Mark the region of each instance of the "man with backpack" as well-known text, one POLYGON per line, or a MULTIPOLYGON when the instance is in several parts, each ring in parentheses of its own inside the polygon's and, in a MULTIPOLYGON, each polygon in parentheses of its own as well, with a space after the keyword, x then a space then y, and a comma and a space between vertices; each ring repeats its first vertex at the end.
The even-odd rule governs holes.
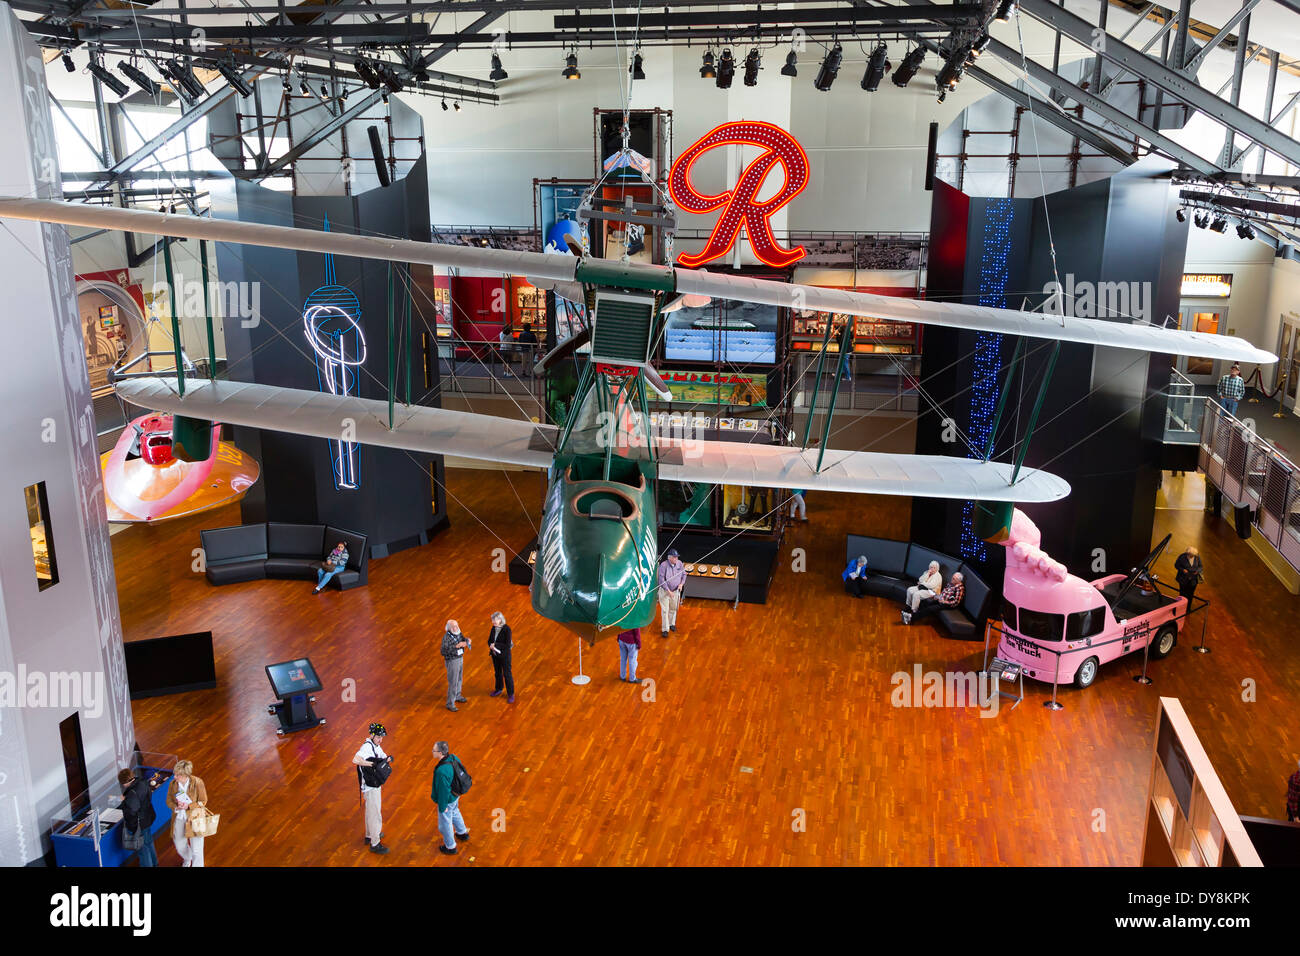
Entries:
POLYGON ((456 841, 468 842, 469 834, 459 808, 459 798, 472 786, 472 779, 457 757, 451 753, 447 742, 441 740, 435 744, 433 755, 438 761, 433 775, 432 796, 438 807, 438 828, 445 844, 438 849, 445 855, 454 855, 458 852, 456 841))
POLYGON ((389 847, 382 844, 382 812, 381 795, 382 787, 391 773, 391 759, 380 746, 380 740, 388 735, 386 729, 381 722, 373 722, 368 726, 369 734, 354 757, 353 763, 357 765, 361 796, 364 809, 366 832, 365 842, 369 844, 371 853, 384 854, 389 853, 389 847))

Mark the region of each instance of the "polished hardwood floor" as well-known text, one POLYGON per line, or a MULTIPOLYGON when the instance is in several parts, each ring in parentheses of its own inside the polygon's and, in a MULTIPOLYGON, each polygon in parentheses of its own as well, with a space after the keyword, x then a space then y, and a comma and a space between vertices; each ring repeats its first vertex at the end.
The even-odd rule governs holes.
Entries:
MULTIPOLYGON (((687 601, 677 637, 646 636, 640 671, 654 682, 638 687, 617 680, 618 649, 609 641, 583 651, 586 687, 569 682, 578 667, 578 638, 531 613, 527 591, 492 570, 495 547, 523 545, 535 532, 501 472, 449 470, 450 529, 429 545, 371 563, 369 587, 313 597, 306 582, 268 581, 214 588, 191 569, 199 528, 238 523, 237 506, 153 527, 136 526, 112 537, 127 640, 212 629, 220 684, 213 690, 135 702, 139 746, 192 759, 222 819, 220 833, 206 842, 208 865, 837 865, 1138 864, 1157 695, 1180 697, 1240 814, 1279 816, 1300 743, 1300 661, 1294 599, 1271 577, 1228 523, 1192 510, 1159 510, 1154 538, 1174 531, 1176 551, 1195 542, 1206 560, 1210 655, 1194 654, 1185 639, 1167 661, 1152 663, 1150 687, 1132 682, 1141 658, 1112 663, 1089 691, 1062 690, 1063 711, 1046 710, 1050 687, 1027 681, 1025 703, 985 719, 976 709, 891 707, 895 672, 979 670, 983 646, 944 638, 927 626, 902 627, 895 606, 879 599, 851 600, 839 589, 846 531, 904 537, 909 508, 895 499, 809 494, 809 523, 793 526, 767 606, 687 601), (326 683, 317 707, 328 723, 318 729, 277 738, 264 664, 309 654, 326 683), (386 722, 396 769, 384 792, 387 857, 366 852, 352 759, 373 718, 386 722), (430 749, 448 739, 476 780, 461 806, 473 836, 457 857, 438 855, 430 749), (504 612, 515 632, 516 705, 488 697, 493 677, 484 640, 492 610, 504 612), (468 655, 461 712, 444 710, 445 680, 438 644, 446 619, 455 617, 477 643, 468 655), (806 552, 806 570, 794 571, 795 548, 806 552), (1243 700, 1243 681, 1254 682, 1254 700, 1243 700)), ((541 501, 538 475, 510 475, 524 503, 541 501)), ((1173 552, 1160 568, 1171 579, 1173 552)), ((162 865, 179 862, 169 846, 162 865)))

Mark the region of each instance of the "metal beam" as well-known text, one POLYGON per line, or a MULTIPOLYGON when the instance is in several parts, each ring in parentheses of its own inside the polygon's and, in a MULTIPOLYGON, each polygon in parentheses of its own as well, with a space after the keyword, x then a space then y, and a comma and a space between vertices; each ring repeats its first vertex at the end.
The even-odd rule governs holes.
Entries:
MULTIPOLYGON (((1277 113, 1270 120, 1270 125, 1275 125, 1285 118, 1300 102, 1300 91, 1297 91, 1277 113)), ((1256 142, 1252 142, 1236 154, 1228 167, 1234 167, 1240 162, 1253 150, 1260 145, 1256 142)), ((1300 165, 1294 163, 1291 165, 1300 165)))
MULTIPOLYGON (((1230 97, 1230 102, 1234 107, 1239 106, 1245 65, 1246 50, 1249 32, 1250 19, 1248 15, 1242 24, 1234 59, 1234 67, 1230 97)), ((1224 144, 1220 156, 1220 164, 1226 166, 1230 164, 1235 151, 1235 135, 1232 129, 1228 128, 1225 132, 1224 144)), ((1268 115, 1267 108, 1264 116, 1268 115)))
POLYGON ((1177 28, 1174 38, 1173 48, 1171 52, 1171 62, 1180 70, 1187 59, 1186 50, 1190 20, 1190 13, 1192 0, 1180 0, 1177 28))
POLYGON ((1135 158, 1113 141, 1091 128, 1084 126, 1072 117, 1061 113, 1048 101, 1034 101, 1028 94, 975 66, 966 68, 966 74, 1020 106, 1033 110, 1033 115, 1042 119, 1097 149, 1104 154, 1127 166, 1135 162, 1135 158))
MULTIPOLYGON (((1251 12, 1262 0, 1244 0, 1243 6, 1200 50, 1184 63, 1184 70, 1193 74, 1197 71, 1209 53, 1216 49, 1251 12)), ((1245 35, 1243 30, 1243 35, 1238 41, 1239 46, 1245 46, 1245 35)))
MULTIPOLYGON (((1204 174, 1223 172, 1222 168, 1131 116, 1104 100, 1088 92, 1027 57, 1025 61, 1030 77, 1061 93, 1110 122, 1114 123, 1147 141, 1181 163, 1204 174)), ((993 39, 986 50, 1018 69, 1021 65, 1021 59, 1018 51, 999 41, 993 39)), ((1134 162, 1133 156, 1128 155, 1128 163, 1134 162)), ((1035 114, 1045 116, 1047 111, 1040 111, 1035 114)))
MULTIPOLYGON (((817 9, 788 8, 654 13, 639 13, 639 28, 646 29, 680 26, 700 26, 721 27, 782 24, 845 24, 888 21, 907 22, 918 20, 957 25, 973 25, 981 21, 984 9, 979 3, 954 3, 872 7, 840 7, 817 9)), ((626 24, 626 19, 607 12, 600 13, 557 15, 553 18, 555 30, 564 32, 609 29, 626 24)))
MULTIPOLYGON (((253 40, 289 40, 322 38, 326 36, 358 42, 419 42, 429 35, 429 25, 422 22, 417 24, 346 24, 332 23, 320 25, 216 26, 204 26, 205 40, 216 43, 242 43, 253 40)), ((176 35, 176 27, 170 24, 148 25, 142 24, 138 26, 112 26, 105 30, 83 29, 79 33, 82 39, 107 42, 128 42, 141 39, 169 39, 176 35)))
POLYGON ((382 99, 382 91, 371 91, 368 95, 346 110, 331 118, 300 141, 296 142, 290 150, 263 170, 257 178, 264 178, 280 171, 317 146, 346 124, 360 115, 382 99))
MULTIPOLYGON (((1259 119, 1202 89, 1195 81, 1109 36, 1099 51, 1110 61, 1145 79, 1225 126, 1230 128, 1295 165, 1300 165, 1300 144, 1259 119)), ((1094 41, 1094 27, 1090 22, 1047 0, 1020 0, 1020 9, 1090 49, 1094 41)))

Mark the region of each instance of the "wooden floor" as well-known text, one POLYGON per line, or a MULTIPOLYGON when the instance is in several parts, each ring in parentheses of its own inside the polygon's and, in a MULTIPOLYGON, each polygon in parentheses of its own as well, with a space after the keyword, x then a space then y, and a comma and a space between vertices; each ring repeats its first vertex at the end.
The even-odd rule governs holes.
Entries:
MULTIPOLYGON (((494 547, 524 545, 534 529, 500 473, 451 470, 450 529, 431 544, 372 563, 369 587, 313 597, 308 583, 272 580, 213 589, 190 567, 199 529, 238 522, 237 507, 155 527, 135 527, 112 537, 127 640, 212 629, 217 651, 218 689, 135 702, 139 745, 192 759, 223 822, 206 851, 209 865, 297 865, 656 864, 1132 865, 1138 862, 1157 695, 1181 697, 1240 814, 1278 816, 1300 746, 1300 661, 1294 599, 1273 580, 1228 523, 1191 510, 1159 510, 1155 536, 1176 535, 1161 575, 1172 579, 1172 556, 1189 542, 1200 546, 1207 570, 1211 655, 1194 654, 1187 641, 1152 668, 1153 686, 1132 682, 1140 657, 1110 664, 1088 692, 1063 691, 1060 713, 1042 707, 1051 689, 1028 681, 1025 703, 987 719, 973 709, 894 708, 889 704, 894 672, 979 670, 982 645, 947 640, 926 626, 902 627, 895 606, 879 599, 851 600, 839 589, 845 531, 905 537, 908 508, 894 499, 809 494, 809 522, 790 533, 768 606, 686 602, 679 637, 647 637, 640 672, 655 682, 637 688, 617 680, 617 648, 608 641, 583 654, 590 685, 576 687, 578 639, 531 613, 527 592, 492 570, 494 547), (310 654, 326 685, 317 706, 327 725, 283 738, 275 736, 264 664, 310 654), (387 857, 366 853, 352 758, 373 718, 386 722, 396 769, 384 792, 387 857), (473 837, 457 858, 438 855, 429 750, 438 739, 449 740, 476 780, 461 806, 473 837), (488 698, 493 676, 484 639, 491 611, 502 610, 514 628, 518 704, 488 698), (445 678, 437 643, 450 616, 478 641, 466 661, 465 703, 456 715, 444 710, 445 678), (807 570, 791 570, 793 548, 806 549, 807 570), (1243 701, 1242 681, 1255 682, 1255 700, 1243 701)), ((510 476, 525 503, 540 501, 537 475, 510 476)), ((178 862, 169 846, 162 864, 178 862)))

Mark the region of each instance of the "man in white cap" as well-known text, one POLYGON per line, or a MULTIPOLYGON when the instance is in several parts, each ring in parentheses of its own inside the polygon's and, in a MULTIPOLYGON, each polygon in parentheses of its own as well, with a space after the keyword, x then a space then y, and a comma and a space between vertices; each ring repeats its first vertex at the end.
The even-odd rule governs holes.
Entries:
POLYGON ((684 590, 686 579, 686 571, 675 548, 670 548, 658 568, 658 597, 661 615, 661 636, 666 639, 671 631, 676 632, 676 618, 684 590))

